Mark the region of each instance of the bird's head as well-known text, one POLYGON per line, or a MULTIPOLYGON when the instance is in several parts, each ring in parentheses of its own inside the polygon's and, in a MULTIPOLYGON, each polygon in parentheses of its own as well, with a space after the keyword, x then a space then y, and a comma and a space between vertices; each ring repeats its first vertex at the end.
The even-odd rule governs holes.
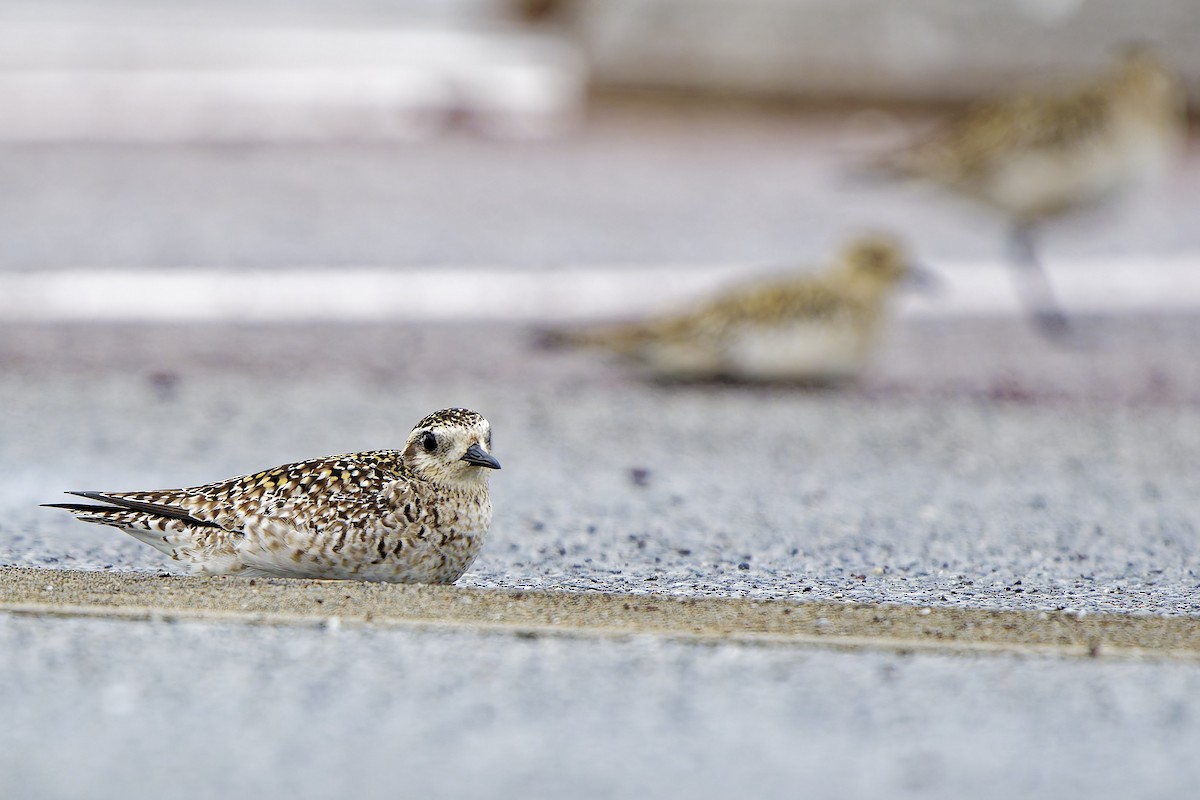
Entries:
POLYGON ((1185 123, 1185 100, 1182 86, 1178 78, 1151 47, 1142 43, 1129 43, 1119 50, 1117 67, 1112 76, 1113 87, 1119 101, 1138 109, 1156 111, 1167 114, 1182 128, 1185 123))
POLYGON ((873 233, 858 236, 847 243, 841 252, 839 262, 839 273, 848 289, 862 295, 881 297, 901 282, 919 287, 929 287, 935 285, 935 281, 927 270, 911 262, 899 240, 887 234, 873 233))
POLYGON ((418 422, 409 436, 404 451, 404 461, 417 477, 439 484, 454 486, 472 486, 487 485, 487 470, 500 468, 500 464, 491 454, 491 431, 489 422, 476 412, 460 408, 451 408, 434 412, 418 422))
POLYGON ((843 273, 857 281, 874 283, 884 286, 891 286, 905 277, 908 271, 908 267, 903 249, 897 239, 883 234, 867 234, 858 236, 847 243, 841 253, 840 261, 843 273))

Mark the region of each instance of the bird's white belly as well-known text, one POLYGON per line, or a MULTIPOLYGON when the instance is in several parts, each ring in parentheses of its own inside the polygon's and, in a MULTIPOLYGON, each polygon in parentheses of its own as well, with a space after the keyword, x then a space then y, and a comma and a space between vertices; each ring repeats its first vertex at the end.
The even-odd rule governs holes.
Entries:
POLYGON ((1170 161, 1170 145, 1163 137, 1144 132, 1131 133, 1122 137, 1098 137, 1061 151, 1038 150, 1014 154, 995 169, 984 191, 986 198, 1000 209, 1017 216, 1035 217, 1101 202, 1120 192, 1158 176, 1170 161))
POLYGON ((750 326, 731 336, 725 348, 724 371, 731 377, 752 380, 777 381, 825 381, 845 379, 856 376, 865 364, 869 350, 871 336, 869 331, 846 320, 830 321, 805 321, 777 327, 750 326))
POLYGON ((636 356, 649 372, 661 378, 688 380, 713 378, 721 373, 723 362, 720 348, 710 341, 692 340, 694 341, 658 342, 645 345, 638 350, 636 356))

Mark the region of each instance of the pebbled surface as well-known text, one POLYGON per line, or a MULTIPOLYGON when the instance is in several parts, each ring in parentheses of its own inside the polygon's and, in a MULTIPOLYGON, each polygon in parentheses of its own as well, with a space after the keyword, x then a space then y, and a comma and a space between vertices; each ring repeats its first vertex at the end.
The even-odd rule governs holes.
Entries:
POLYGON ((496 454, 506 466, 492 478, 495 522, 479 559, 460 583, 469 586, 845 600, 955 606, 1187 614, 1197 611, 1200 424, 1196 370, 1181 358, 1200 328, 1185 318, 1163 321, 1093 320, 1099 344, 1089 351, 1053 350, 1027 334, 1018 321, 913 323, 897 333, 890 356, 868 382, 848 392, 647 385, 597 358, 545 354, 525 346, 526 330, 504 327, 366 328, 12 328, 0 391, 0 459, 9 477, 0 489, 0 564, 157 572, 167 561, 118 532, 84 526, 36 503, 58 501, 57 490, 192 485, 320 454, 398 445, 426 408, 453 405, 476 407, 492 421, 496 454), (303 363, 286 352, 314 354, 303 363))
MULTIPOLYGON (((526 331, 507 327, 8 327, 0 338, 0 563, 157 575, 162 557, 115 531, 98 530, 35 504, 60 499, 59 489, 190 485, 319 454, 396 445, 428 408, 462 404, 488 415, 503 468, 493 479, 494 528, 462 586, 650 593, 896 604, 913 614, 1014 609, 1139 615, 1139 623, 1195 623, 1200 379, 1191 358, 1200 322, 1180 318, 1091 320, 1093 349, 1048 349, 1017 321, 912 323, 900 328, 870 380, 846 393, 645 385, 600 360, 528 350, 526 331)), ((252 792, 308 797, 462 796, 539 797, 788 795, 801 785, 816 795, 953 798, 1186 796, 1200 778, 1193 755, 1200 740, 1200 675, 1193 661, 1132 662, 1103 659, 753 647, 738 638, 691 644, 654 631, 596 638, 319 623, 278 628, 208 620, 126 621, 18 616, 0 613, 0 787, 16 796, 145 798, 252 792)))
MULTIPOLYGON (((1015 320, 949 320, 900 326, 865 384, 842 393, 645 386, 600 360, 530 351, 523 329, 470 326, 0 327, 0 564, 96 570, 154 581, 164 559, 131 539, 38 507, 66 489, 130 489, 193 485, 320 455, 396 446, 428 409, 460 404, 482 411, 495 427, 494 532, 461 586, 671 594, 893 604, 911 614, 1014 609, 1122 614, 1147 624, 1192 624, 1197 612, 1200 424, 1199 320, 1161 317, 1083 320, 1088 347, 1050 348, 1015 320)), ((180 619, 172 623, 0 615, 0 795, 19 797, 297 796, 689 797, 780 796, 971 798, 1186 798, 1200 781, 1200 675, 1194 662, 856 652, 677 641, 650 633, 588 639, 329 623, 278 627, 180 619)), ((822 128, 775 114, 633 110, 596 113, 582 136, 536 148, 455 138, 408 148, 136 148, 75 146, 0 148, 2 269, 108 266, 502 265, 776 263, 823 258, 846 231, 863 225, 904 229, 922 259, 996 257, 1001 242, 995 221, 926 193, 850 185, 834 163, 856 120, 834 117, 822 128)), ((1105 221, 1075 220, 1047 233, 1045 257, 1173 256, 1197 251, 1194 157, 1162 188, 1105 221)), ((110 575, 82 576, 111 593, 110 575)))

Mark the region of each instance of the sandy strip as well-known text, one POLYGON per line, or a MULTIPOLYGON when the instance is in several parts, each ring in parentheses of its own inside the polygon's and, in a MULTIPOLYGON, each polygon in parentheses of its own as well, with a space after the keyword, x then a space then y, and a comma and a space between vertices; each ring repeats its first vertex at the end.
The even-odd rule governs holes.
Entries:
POLYGON ((256 624, 454 627, 519 635, 613 636, 648 635, 685 640, 904 651, 1036 654, 1077 657, 1194 659, 1200 657, 1200 618, 1004 611, 727 598, 531 591, 277 579, 204 578, 0 567, 0 612, 47 616, 80 616, 159 621, 198 620, 256 624))

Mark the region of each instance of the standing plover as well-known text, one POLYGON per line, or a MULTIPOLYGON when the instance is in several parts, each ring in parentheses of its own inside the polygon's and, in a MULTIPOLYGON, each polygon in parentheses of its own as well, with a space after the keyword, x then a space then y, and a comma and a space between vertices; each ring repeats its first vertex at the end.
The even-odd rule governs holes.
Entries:
POLYGON ((867 362, 886 315, 887 300, 903 277, 920 274, 906 262, 901 247, 893 238, 881 235, 866 235, 850 241, 832 266, 823 272, 763 279, 733 288, 692 309, 648 320, 546 332, 542 338, 544 344, 603 348, 640 364, 653 376, 673 380, 718 379, 812 383, 832 382, 856 376, 867 362))
POLYGON ((452 584, 476 557, 492 519, 487 471, 501 466, 491 454, 490 423, 472 410, 453 408, 429 414, 414 427, 403 450, 381 450, 318 458, 193 488, 130 492, 68 492, 98 502, 49 505, 70 510, 80 520, 116 527, 187 566, 194 573, 452 584))
POLYGON ((1055 92, 1019 93, 982 103, 942 126, 928 138, 883 157, 873 166, 883 173, 926 180, 979 201, 1003 213, 1010 222, 1011 259, 1024 279, 1019 283, 1040 327, 1050 335, 1065 332, 1066 324, 1036 254, 1034 229, 1045 221, 1074 210, 1099 204, 1127 189, 1163 173, 1182 151, 1186 129, 1184 97, 1179 82, 1146 47, 1129 47, 1112 70, 1081 85, 1055 92))

